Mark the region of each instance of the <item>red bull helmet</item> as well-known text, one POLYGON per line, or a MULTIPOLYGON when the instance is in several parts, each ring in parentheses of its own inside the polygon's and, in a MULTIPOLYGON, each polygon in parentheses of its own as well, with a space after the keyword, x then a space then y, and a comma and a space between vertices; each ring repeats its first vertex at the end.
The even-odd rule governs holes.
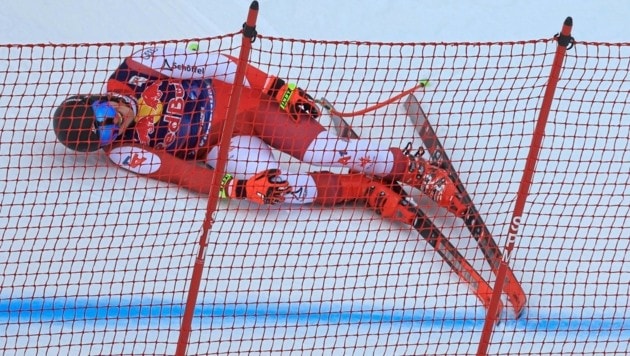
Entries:
POLYGON ((108 104, 111 99, 106 96, 98 95, 78 95, 67 98, 55 111, 53 115, 53 126, 55 134, 60 143, 72 150, 83 152, 91 152, 96 150, 111 143, 118 137, 119 131, 119 127, 115 123, 117 112, 112 106, 108 104))

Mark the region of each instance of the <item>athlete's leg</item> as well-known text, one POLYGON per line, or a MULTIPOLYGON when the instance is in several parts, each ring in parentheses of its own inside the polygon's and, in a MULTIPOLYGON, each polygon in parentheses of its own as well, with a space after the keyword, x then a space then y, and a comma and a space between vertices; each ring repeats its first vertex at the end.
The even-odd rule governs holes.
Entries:
POLYGON ((460 217, 468 208, 462 201, 455 185, 450 178, 447 172, 423 159, 421 154, 417 154, 409 149, 402 150, 396 147, 384 147, 377 142, 363 139, 353 140, 341 140, 327 132, 323 132, 312 141, 303 156, 304 161, 315 164, 336 166, 340 165, 348 167, 352 170, 405 183, 415 187, 423 192, 439 204, 460 217))
POLYGON ((364 139, 344 140, 325 130, 317 120, 309 116, 304 116, 296 120, 282 111, 273 103, 261 103, 260 110, 252 117, 253 126, 257 134, 272 146, 310 164, 328 167, 346 167, 354 171, 407 183, 421 190, 442 206, 459 216, 465 212, 466 206, 461 201, 454 184, 444 170, 429 163, 420 156, 398 147, 392 147, 377 140, 364 139))

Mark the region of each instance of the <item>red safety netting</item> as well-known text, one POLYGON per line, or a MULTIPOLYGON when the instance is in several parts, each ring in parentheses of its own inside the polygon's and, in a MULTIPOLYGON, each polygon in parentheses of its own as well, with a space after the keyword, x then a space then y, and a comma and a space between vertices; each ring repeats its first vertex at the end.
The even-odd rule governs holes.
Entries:
MULTIPOLYGON (((75 153, 57 142, 51 123, 52 112, 63 99, 75 93, 100 93, 110 73, 128 55, 147 46, 198 44, 198 51, 218 51, 238 57, 241 34, 160 43, 0 45, 1 80, 0 255, 4 268, 0 275, 0 350, 5 354, 48 353, 71 354, 175 354, 203 223, 206 217, 208 197, 173 185, 145 178, 113 166, 103 152, 75 153)), ((329 207, 314 205, 264 206, 242 200, 220 200, 209 231, 200 290, 195 305, 187 351, 192 354, 269 353, 463 354, 476 353, 485 317, 483 305, 418 232, 405 225, 388 221, 358 202, 329 207)), ((627 193, 630 183, 629 44, 577 42, 566 54, 517 240, 509 263, 529 298, 523 315, 516 320, 506 311, 492 333, 489 354, 627 353, 630 334, 629 281, 630 202, 627 193)), ((558 43, 553 38, 509 43, 392 43, 315 41, 267 37, 261 29, 250 53, 250 65, 299 85, 316 99, 327 98, 341 113, 352 113, 384 101, 428 79, 430 86, 414 91, 498 246, 505 247, 514 204, 558 43)), ((361 137, 395 147, 423 144, 404 114, 403 99, 347 120, 361 137)), ((494 285, 494 274, 465 227, 415 190, 411 195, 489 283, 494 285)), ((313 170, 290 156, 278 153, 286 170, 313 170)), ((332 124, 325 110, 320 121, 327 126, 332 124)))

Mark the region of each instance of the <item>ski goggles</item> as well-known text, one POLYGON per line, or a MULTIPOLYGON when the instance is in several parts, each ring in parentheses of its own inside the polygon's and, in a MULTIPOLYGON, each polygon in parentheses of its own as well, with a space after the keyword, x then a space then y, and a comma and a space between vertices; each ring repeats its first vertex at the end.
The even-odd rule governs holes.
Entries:
POLYGON ((118 114, 116 109, 107 101, 100 100, 93 103, 92 107, 95 117, 94 125, 99 135, 100 145, 102 147, 111 144, 118 136, 121 127, 115 123, 118 114))

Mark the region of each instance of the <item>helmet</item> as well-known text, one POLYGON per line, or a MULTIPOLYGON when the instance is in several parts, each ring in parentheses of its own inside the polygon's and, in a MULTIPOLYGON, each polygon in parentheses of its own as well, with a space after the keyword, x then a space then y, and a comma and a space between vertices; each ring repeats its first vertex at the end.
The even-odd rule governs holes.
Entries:
POLYGON ((77 95, 68 98, 56 109, 53 115, 53 129, 58 140, 65 146, 73 150, 83 152, 92 152, 112 142, 118 136, 118 127, 114 122, 117 113, 115 109, 107 104, 110 100, 107 96, 93 95, 77 95))

